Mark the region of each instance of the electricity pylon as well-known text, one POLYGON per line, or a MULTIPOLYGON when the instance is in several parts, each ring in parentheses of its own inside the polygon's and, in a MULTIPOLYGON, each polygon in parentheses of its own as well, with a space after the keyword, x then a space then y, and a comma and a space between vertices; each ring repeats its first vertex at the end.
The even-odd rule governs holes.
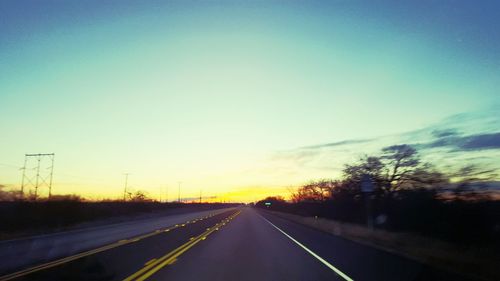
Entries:
POLYGON ((32 188, 34 189, 34 194, 33 199, 37 200, 39 188, 44 187, 48 187, 48 197, 50 200, 52 193, 52 189, 53 173, 55 153, 42 154, 41 153, 37 154, 25 154, 25 159, 23 169, 21 188, 21 196, 24 197, 24 193, 25 189, 28 189, 30 193, 32 188), (35 161, 35 165, 31 164, 35 161), (29 168, 27 167, 29 164, 29 168))

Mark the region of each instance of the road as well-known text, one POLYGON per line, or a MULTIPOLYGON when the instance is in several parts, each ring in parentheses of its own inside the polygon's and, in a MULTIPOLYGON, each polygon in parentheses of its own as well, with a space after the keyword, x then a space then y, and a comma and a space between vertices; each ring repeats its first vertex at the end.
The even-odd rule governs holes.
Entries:
POLYGON ((199 281, 208 280, 347 280, 402 280, 467 280, 453 274, 437 271, 416 262, 365 246, 285 220, 270 214, 247 207, 242 207, 237 209, 225 210, 217 214, 207 215, 178 224, 165 227, 135 238, 118 241, 81 256, 72 256, 16 272, 0 277, 0 281, 9 280, 193 280, 199 281))
POLYGON ((195 209, 187 212, 180 210, 176 212, 170 212, 160 217, 156 217, 140 219, 133 218, 130 221, 118 223, 111 223, 104 225, 96 226, 49 234, 11 240, 0 242, 0 273, 13 271, 37 264, 63 257, 69 256, 110 244, 117 241, 150 233, 160 228, 211 214, 217 214, 230 209, 222 209, 202 211, 196 211, 195 209))

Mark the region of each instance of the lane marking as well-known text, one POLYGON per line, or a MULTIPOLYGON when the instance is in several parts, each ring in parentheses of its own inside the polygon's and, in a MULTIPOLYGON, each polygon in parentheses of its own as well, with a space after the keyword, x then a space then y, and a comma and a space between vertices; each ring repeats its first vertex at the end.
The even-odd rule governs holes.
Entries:
POLYGON ((348 281, 352 281, 354 280, 338 269, 327 261, 322 258, 311 250, 289 235, 271 222, 262 216, 262 215, 258 214, 261 218, 268 222, 268 223, 279 231, 302 248, 307 252, 317 259, 340 276, 346 280, 348 281))
POLYGON ((167 259, 174 254, 188 246, 196 240, 202 235, 208 233, 211 229, 212 228, 208 228, 206 231, 193 239, 192 239, 170 252, 165 255, 164 256, 157 259, 153 262, 149 264, 130 276, 123 280, 126 281, 133 280, 143 274, 150 269, 164 260, 167 259))
POLYGON ((164 232, 156 230, 150 233, 127 239, 120 240, 114 243, 102 246, 98 248, 90 250, 70 256, 59 259, 38 265, 15 272, 1 276, 0 277, 0 281, 7 281, 34 273, 43 270, 58 266, 78 259, 98 253, 115 248, 121 246, 136 242, 143 239, 147 238, 166 232, 179 228, 180 228, 179 224, 175 225, 164 230, 164 232))
MULTIPOLYGON (((215 226, 211 228, 207 228, 205 232, 201 234, 194 239, 187 242, 176 249, 168 253, 164 256, 158 259, 153 263, 148 265, 124 280, 127 281, 134 280, 134 278, 138 278, 135 280, 143 280, 147 278, 159 270, 163 267, 169 264, 172 264, 180 254, 184 253, 186 248, 191 248, 194 244, 198 243, 200 239, 205 240, 208 235, 215 231, 216 227, 221 223, 219 221, 215 226), (155 265, 160 264, 159 267, 155 265)), ((234 216, 239 215, 240 211, 239 211, 231 215, 234 216)))
MULTIPOLYGON (((219 229, 220 228, 212 228, 212 229, 200 235, 193 241, 183 248, 172 255, 161 263, 144 274, 135 280, 139 281, 143 281, 145 280, 155 273, 160 270, 167 265, 172 264, 176 261, 178 257, 191 248, 199 242, 206 239, 207 235, 208 236, 215 231, 219 229)), ((234 217, 237 216, 240 212, 241 211, 239 211, 235 213, 230 217, 234 217)), ((218 223, 219 226, 222 222, 222 221, 218 223)))
MULTIPOLYGON (((186 252, 196 244, 205 239, 212 233, 219 229, 220 225, 226 220, 224 219, 219 222, 196 237, 192 238, 182 245, 172 251, 150 263, 149 263, 144 267, 130 276, 123 280, 126 281, 130 281, 132 280, 141 281, 146 279, 164 267, 175 262, 179 256, 186 252)), ((238 211, 229 216, 232 218, 236 217, 242 211, 238 211)))
MULTIPOLYGON (((133 280, 136 278, 141 278, 141 275, 146 274, 148 274, 148 270, 149 270, 154 267, 159 263, 161 263, 166 259, 167 259, 191 244, 194 241, 190 240, 162 257, 144 267, 130 276, 123 280, 126 281, 133 280)), ((203 234, 207 233, 210 228, 209 229, 203 233, 203 234)))

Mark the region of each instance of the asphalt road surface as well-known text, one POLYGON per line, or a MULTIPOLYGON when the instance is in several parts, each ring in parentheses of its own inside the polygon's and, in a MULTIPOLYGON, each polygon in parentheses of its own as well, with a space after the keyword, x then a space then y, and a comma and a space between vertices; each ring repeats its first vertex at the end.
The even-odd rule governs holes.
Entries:
POLYGON ((413 261, 362 245, 247 207, 242 207, 164 227, 138 237, 114 242, 96 249, 43 264, 30 266, 25 269, 0 277, 0 281, 9 280, 190 280, 196 281, 211 280, 261 280, 381 280, 385 281, 426 280, 455 281, 468 280, 452 274, 435 270, 413 261))
POLYGON ((185 209, 174 210, 161 216, 146 218, 133 218, 128 221, 117 223, 112 223, 98 226, 88 227, 67 231, 4 241, 0 241, 0 276, 6 272, 11 272, 26 268, 30 266, 43 263, 64 257, 70 256, 111 244, 117 241, 134 237, 153 232, 164 227, 181 223, 211 214, 218 214, 232 208, 220 209, 200 211, 193 208, 190 212, 185 212, 185 209))

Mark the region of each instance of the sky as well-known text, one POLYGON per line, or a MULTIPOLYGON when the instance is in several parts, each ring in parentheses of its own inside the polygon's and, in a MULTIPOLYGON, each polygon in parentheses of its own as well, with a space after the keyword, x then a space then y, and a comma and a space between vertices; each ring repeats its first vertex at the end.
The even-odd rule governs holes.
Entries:
MULTIPOLYGON (((284 1, 18 1, 0 1, 0 183, 12 189, 20 188, 24 153, 55 153, 53 192, 57 194, 78 194, 95 199, 122 197, 125 173, 129 173, 129 190, 146 190, 153 197, 168 193, 169 200, 174 200, 181 181, 181 197, 216 196, 218 200, 253 201, 272 194, 286 195, 291 188, 313 179, 336 176, 345 162, 390 142, 429 143, 436 140, 436 135, 424 134, 414 140, 410 132, 432 132, 434 127, 455 127, 455 138, 492 134, 494 145, 475 149, 476 157, 496 155, 500 122, 492 122, 500 107, 500 28, 500 5, 495 1, 284 1), (303 165, 304 148, 347 141, 377 140, 370 146, 348 146, 339 151, 319 149, 310 165, 303 165)), ((460 155, 470 155, 472 149, 462 149, 460 155)))

